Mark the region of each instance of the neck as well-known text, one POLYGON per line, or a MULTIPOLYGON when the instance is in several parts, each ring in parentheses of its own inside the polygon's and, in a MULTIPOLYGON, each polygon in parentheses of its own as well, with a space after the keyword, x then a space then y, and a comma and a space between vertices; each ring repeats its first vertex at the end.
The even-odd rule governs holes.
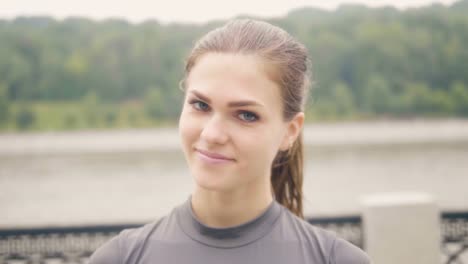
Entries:
POLYGON ((271 189, 270 187, 257 189, 253 191, 243 190, 226 191, 212 190, 208 190, 201 187, 197 186, 191 198, 192 209, 199 221, 208 226, 216 228, 222 228, 236 226, 247 222, 257 217, 264 212, 273 200, 271 189))

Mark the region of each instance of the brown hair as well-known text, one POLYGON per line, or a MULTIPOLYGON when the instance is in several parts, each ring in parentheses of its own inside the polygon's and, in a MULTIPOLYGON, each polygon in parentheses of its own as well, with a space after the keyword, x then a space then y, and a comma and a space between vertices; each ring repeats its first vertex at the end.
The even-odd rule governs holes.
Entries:
MULTIPOLYGON (((185 76, 181 83, 181 88, 184 89, 185 81, 198 59, 203 55, 210 52, 229 53, 238 53, 248 55, 256 55, 263 59, 273 71, 271 78, 280 88, 283 101, 283 119, 288 122, 298 113, 303 111, 307 95, 307 89, 310 83, 309 74, 309 61, 305 47, 282 29, 265 22, 248 19, 236 19, 219 28, 214 29, 198 40, 188 57, 185 68, 185 76)), ((298 138, 287 151, 278 151, 271 168, 271 180, 273 192, 277 201, 299 217, 303 218, 302 194, 303 174, 303 144, 301 132, 298 138)))

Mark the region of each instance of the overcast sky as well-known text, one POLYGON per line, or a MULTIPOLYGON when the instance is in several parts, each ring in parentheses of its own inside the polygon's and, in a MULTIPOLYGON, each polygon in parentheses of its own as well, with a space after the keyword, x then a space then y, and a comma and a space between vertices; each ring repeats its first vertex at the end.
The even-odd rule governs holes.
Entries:
POLYGON ((283 16, 290 10, 297 7, 310 6, 318 7, 330 10, 335 8, 342 3, 361 3, 370 6, 377 6, 390 5, 400 8, 416 7, 436 2, 447 5, 456 1, 453 0, 353 0, 279 0, 232 0, 228 1, 216 0, 129 0, 122 1, 114 0, 0 0, 0 18, 11 18, 21 15, 48 15, 60 19, 70 16, 83 16, 99 20, 111 17, 117 17, 136 22, 140 22, 152 18, 164 23, 171 22, 204 22, 216 19, 227 19, 242 14, 254 15, 265 18, 283 16))

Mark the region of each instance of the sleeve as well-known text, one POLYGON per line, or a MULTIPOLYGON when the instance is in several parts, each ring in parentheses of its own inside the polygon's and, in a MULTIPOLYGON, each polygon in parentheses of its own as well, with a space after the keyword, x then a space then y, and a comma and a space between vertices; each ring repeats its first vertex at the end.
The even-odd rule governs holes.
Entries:
POLYGON ((368 255, 362 250, 356 246, 349 242, 345 240, 340 238, 336 238, 333 245, 331 257, 330 264, 370 264, 372 263, 368 255))
POLYGON ((89 259, 88 264, 120 264, 122 263, 121 252, 120 241, 119 241, 121 234, 119 234, 108 241, 101 246, 91 255, 89 259))

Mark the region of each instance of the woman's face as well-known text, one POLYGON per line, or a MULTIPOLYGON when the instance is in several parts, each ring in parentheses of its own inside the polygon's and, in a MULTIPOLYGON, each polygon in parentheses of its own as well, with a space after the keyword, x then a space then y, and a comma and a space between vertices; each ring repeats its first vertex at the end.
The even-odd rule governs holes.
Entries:
POLYGON ((270 185, 270 169, 274 158, 279 149, 286 150, 295 139, 302 128, 303 114, 299 114, 290 122, 283 121, 282 114, 282 101, 279 88, 267 75, 259 58, 254 56, 217 53, 208 53, 200 58, 191 71, 186 84, 186 94, 179 122, 179 129, 183 150, 191 172, 197 186, 205 189, 223 191, 230 191, 245 187, 270 185))

